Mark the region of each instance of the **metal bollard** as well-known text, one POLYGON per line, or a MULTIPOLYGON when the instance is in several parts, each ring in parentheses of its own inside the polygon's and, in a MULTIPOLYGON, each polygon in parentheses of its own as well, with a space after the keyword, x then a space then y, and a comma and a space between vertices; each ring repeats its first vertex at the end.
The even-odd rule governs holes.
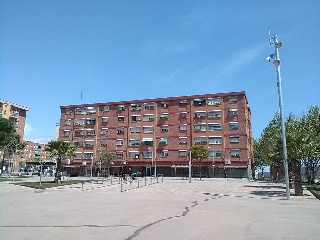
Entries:
POLYGON ((82 190, 83 192, 84 181, 81 181, 82 186, 82 190))
POLYGON ((152 179, 153 181, 153 177, 151 177, 151 186, 153 184, 152 179))
POLYGON ((163 174, 162 176, 162 183, 163 181, 163 174))
POLYGON ((130 179, 130 188, 131 190, 132 180, 132 179, 130 179))
POLYGON ((145 178, 145 187, 146 185, 146 176, 145 178))
POLYGON ((122 192, 123 192, 122 179, 121 177, 120 179, 121 191, 122 192))
POLYGON ((113 177, 111 175, 111 187, 112 185, 112 181, 113 177))
POLYGON ((138 187, 139 189, 139 184, 140 180, 138 176, 137 180, 138 182, 138 187))
POLYGON ((159 183, 158 179, 158 175, 157 178, 157 183, 159 183))

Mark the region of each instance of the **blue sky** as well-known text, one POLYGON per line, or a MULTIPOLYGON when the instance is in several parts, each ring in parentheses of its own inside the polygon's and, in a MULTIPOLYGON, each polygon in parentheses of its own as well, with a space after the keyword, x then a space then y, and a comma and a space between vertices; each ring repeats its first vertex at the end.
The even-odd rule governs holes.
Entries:
POLYGON ((0 0, 0 98, 9 101, 29 107, 25 139, 41 142, 45 142, 55 137, 55 123, 59 122, 61 105, 79 104, 82 90, 84 103, 128 100, 235 91, 246 91, 252 113, 253 137, 259 137, 263 129, 279 109, 276 81, 276 68, 264 59, 275 51, 268 43, 268 27, 272 34, 277 34, 283 45, 280 51, 283 89, 284 111, 286 116, 291 112, 299 116, 312 105, 319 105, 320 101, 319 66, 320 50, 320 0, 301 1, 255 1, 251 0, 241 1, 168 1, 132 1, 75 0, 57 1, 22 1, 0 0))

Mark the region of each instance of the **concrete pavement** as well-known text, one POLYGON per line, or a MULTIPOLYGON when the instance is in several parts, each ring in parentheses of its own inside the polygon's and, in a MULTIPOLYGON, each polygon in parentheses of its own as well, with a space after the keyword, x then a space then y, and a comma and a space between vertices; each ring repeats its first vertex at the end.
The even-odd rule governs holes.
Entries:
MULTIPOLYGON (((319 239, 320 215, 320 203, 309 191, 305 191, 305 197, 292 197, 290 201, 285 200, 285 186, 281 184, 268 185, 264 182, 250 182, 246 180, 232 179, 216 179, 192 180, 191 184, 186 180, 165 178, 163 182, 136 189, 138 182, 128 183, 123 185, 124 192, 120 192, 120 185, 116 182, 111 186, 109 181, 103 184, 85 184, 82 192, 81 184, 50 189, 38 193, 33 189, 17 186, 7 183, 0 183, 1 214, 0 221, 0 239, 120 239, 238 239, 319 239)), ((139 186, 144 186, 143 179, 139 186)))

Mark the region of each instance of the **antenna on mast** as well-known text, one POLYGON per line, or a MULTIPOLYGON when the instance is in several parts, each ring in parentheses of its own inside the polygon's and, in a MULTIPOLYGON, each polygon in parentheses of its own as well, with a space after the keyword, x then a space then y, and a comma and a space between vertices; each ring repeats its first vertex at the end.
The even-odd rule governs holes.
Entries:
POLYGON ((269 44, 272 45, 273 45, 272 39, 274 38, 271 38, 270 27, 269 29, 269 44))

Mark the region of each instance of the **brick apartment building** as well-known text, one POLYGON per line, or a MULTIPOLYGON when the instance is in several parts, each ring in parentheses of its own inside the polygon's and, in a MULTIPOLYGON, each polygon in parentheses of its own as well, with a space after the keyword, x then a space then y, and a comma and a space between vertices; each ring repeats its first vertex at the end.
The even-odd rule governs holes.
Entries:
MULTIPOLYGON (((157 165, 157 173, 169 176, 186 173, 188 164, 188 150, 195 145, 201 145, 208 149, 210 156, 207 160, 201 162, 203 175, 221 177, 226 174, 230 177, 247 177, 248 166, 253 162, 253 157, 251 119, 251 113, 245 92, 224 93, 150 99, 102 103, 61 106, 61 115, 59 133, 60 139, 73 142, 76 147, 75 154, 65 166, 70 172, 85 173, 92 167, 96 170, 106 165, 98 160, 102 151, 115 152, 119 158, 112 163, 112 172, 117 173, 123 168, 127 173, 140 171, 144 174, 150 174, 153 170, 153 166, 157 165)), ((198 162, 193 161, 193 174, 199 173, 198 162)))

